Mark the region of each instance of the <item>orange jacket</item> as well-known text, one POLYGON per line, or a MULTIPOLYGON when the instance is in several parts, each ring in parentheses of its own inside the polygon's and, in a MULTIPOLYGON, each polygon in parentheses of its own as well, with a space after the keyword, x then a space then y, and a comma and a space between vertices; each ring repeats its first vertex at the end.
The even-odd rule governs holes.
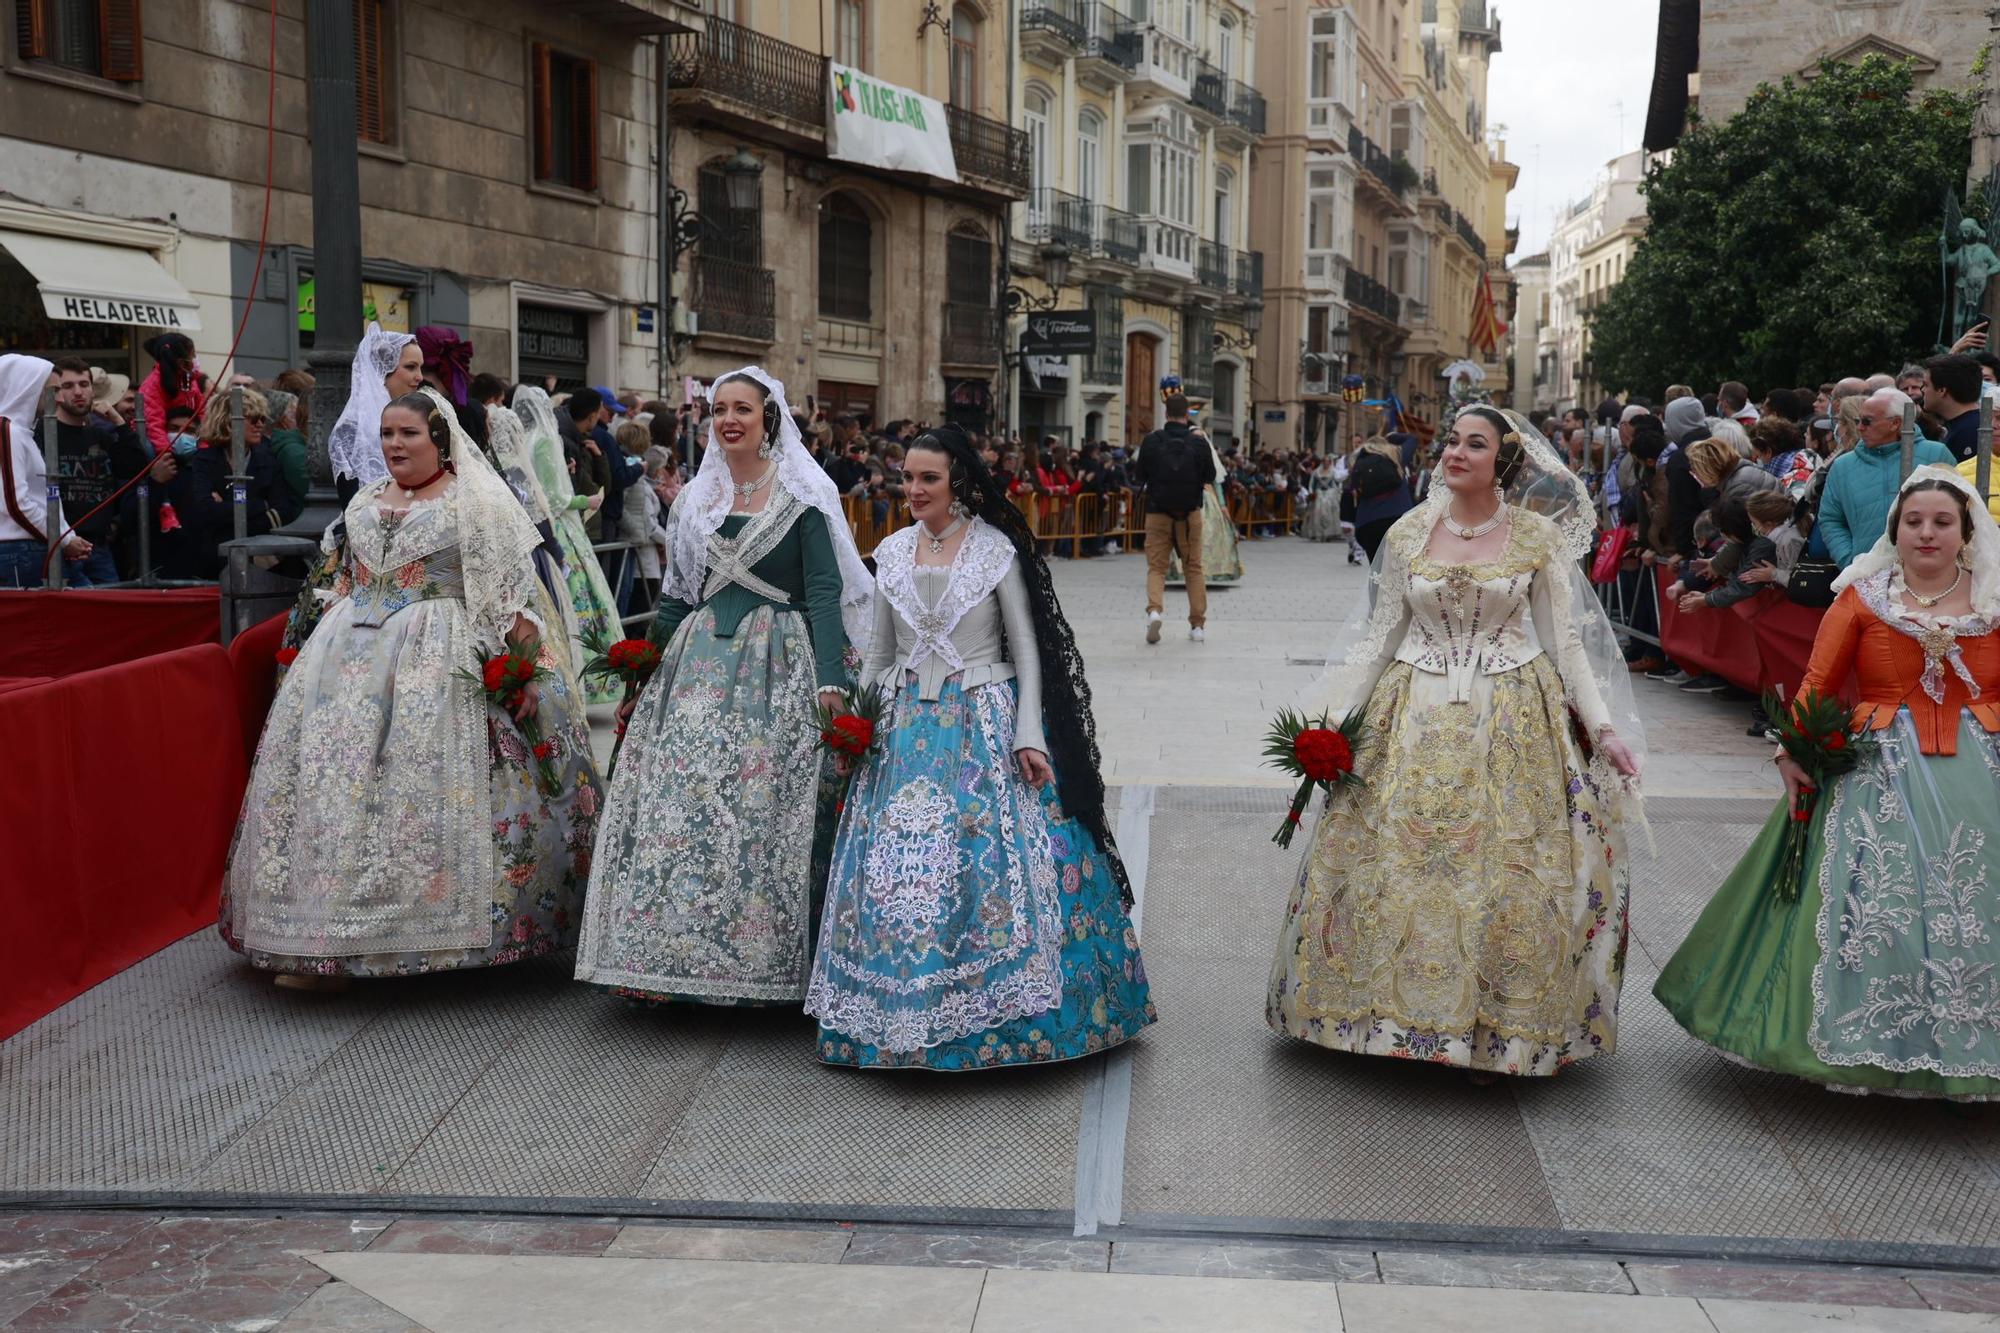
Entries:
POLYGON ((1853 715, 1855 725, 1869 730, 1888 728, 1900 706, 1909 709, 1923 754, 1955 754, 1960 709, 1968 710, 1988 732, 2000 732, 2000 631, 1957 640, 1966 666, 1981 691, 1975 699, 1948 662, 1942 665, 1944 702, 1934 702, 1920 687, 1926 655, 1917 640, 1884 623, 1861 598, 1857 589, 1851 586, 1841 593, 1822 621, 1799 695, 1811 690, 1828 696, 1838 693, 1851 670, 1854 674, 1859 696, 1853 715))

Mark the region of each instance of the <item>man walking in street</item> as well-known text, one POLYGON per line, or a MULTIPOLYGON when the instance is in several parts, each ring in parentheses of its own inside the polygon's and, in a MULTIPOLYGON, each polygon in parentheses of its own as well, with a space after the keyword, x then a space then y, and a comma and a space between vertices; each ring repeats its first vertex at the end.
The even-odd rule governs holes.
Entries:
POLYGON ((1166 424, 1144 438, 1131 473, 1146 497, 1145 548, 1147 563, 1147 643, 1160 641, 1163 603, 1170 554, 1178 554, 1185 570, 1191 641, 1205 641, 1206 586, 1202 558, 1202 505, 1204 488, 1213 478, 1213 455, 1208 443, 1193 434, 1189 422, 1189 405, 1186 396, 1172 393, 1165 401, 1166 424))

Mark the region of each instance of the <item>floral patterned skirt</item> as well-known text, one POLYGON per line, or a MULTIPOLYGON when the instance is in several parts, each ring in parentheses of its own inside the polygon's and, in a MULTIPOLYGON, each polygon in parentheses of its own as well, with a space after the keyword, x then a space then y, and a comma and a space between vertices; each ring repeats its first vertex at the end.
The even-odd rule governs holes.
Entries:
MULTIPOLYGON (((224 881, 219 920, 221 937, 259 970, 328 976, 385 977, 502 965, 567 949, 575 940, 602 797, 582 709, 562 672, 553 670, 540 687, 540 731, 554 748, 557 782, 550 792, 538 788, 534 761, 510 717, 482 703, 469 714, 475 732, 458 742, 440 740, 438 728, 459 726, 460 711, 444 701, 470 688, 436 649, 444 622, 464 615, 456 602, 421 602, 396 614, 380 630, 352 627, 345 601, 333 603, 282 685, 260 746, 224 881), (283 953, 249 947, 243 941, 253 899, 270 885, 312 883, 337 916, 393 915, 396 896, 434 891, 451 848, 408 820, 412 811, 484 820, 490 840, 492 873, 485 912, 491 938, 473 946, 342 953, 283 953), (440 743, 485 757, 471 791, 440 793, 425 759, 440 743)), ((552 646, 544 646, 544 664, 553 667, 552 646)))
MULTIPOLYGON (((1236 529, 1229 517, 1220 490, 1212 485, 1205 488, 1202 512, 1202 555, 1205 586, 1240 582, 1243 572, 1236 529)), ((1168 586, 1184 586, 1185 574, 1177 553, 1170 555, 1167 579, 1168 586)))
POLYGON ((682 622, 635 705, 610 785, 589 890, 577 977, 629 996, 719 1004, 796 1003, 805 996, 814 900, 814 844, 827 762, 818 747, 815 664, 806 624, 799 613, 765 605, 745 616, 732 637, 717 637, 714 611, 704 606, 682 622))
POLYGON ((1073 1059, 1119 1045, 1156 1020, 1143 965, 1108 862, 1087 830, 1063 814, 1052 786, 1037 792, 1020 780, 1013 756, 1016 686, 1002 681, 964 692, 953 679, 933 702, 921 700, 915 683, 905 683, 884 716, 881 748, 862 763, 853 780, 837 835, 807 1010, 820 1018, 818 1056, 831 1064, 955 1071, 1073 1059))
POLYGON ((1904 710, 1855 770, 1831 782, 1813 815, 1802 885, 1794 901, 1775 892, 1790 811, 1781 799, 1757 840, 1711 899, 1689 936, 1663 970, 1654 993, 1686 1031, 1735 1060, 1846 1091, 1971 1100, 2000 1099, 2000 870, 2000 785, 2000 740, 1963 717, 1956 755, 1924 755, 1904 710))
POLYGON ((1627 936, 1628 872, 1611 803, 1573 742, 1561 681, 1546 656, 1513 671, 1475 678, 1470 702, 1450 702, 1444 677, 1393 663, 1373 691, 1355 769, 1366 785, 1341 787, 1322 814, 1302 863, 1276 953, 1265 1013, 1274 1030, 1333 1049, 1424 1060, 1506 1074, 1549 1075, 1582 1058, 1612 1052, 1627 936))

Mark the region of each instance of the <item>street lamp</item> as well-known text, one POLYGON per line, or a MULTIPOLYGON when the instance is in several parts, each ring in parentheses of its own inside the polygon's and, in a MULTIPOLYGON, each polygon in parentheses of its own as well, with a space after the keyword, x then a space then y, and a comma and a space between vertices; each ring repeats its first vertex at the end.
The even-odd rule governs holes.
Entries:
POLYGON ((1023 289, 1010 284, 1003 292, 1003 300, 1009 315, 1026 310, 1047 311, 1055 308, 1067 283, 1071 254, 1069 247, 1061 242, 1052 241, 1043 245, 1037 253, 1043 264, 1043 277, 1049 293, 1043 297, 1037 297, 1023 289))
POLYGON ((695 211, 686 192, 678 188, 672 190, 670 198, 671 215, 669 233, 671 244, 670 265, 677 264, 681 256, 707 238, 731 238, 747 233, 750 228, 740 218, 759 209, 763 163, 745 148, 740 147, 723 165, 725 203, 732 218, 726 221, 705 218, 695 211))
POLYGON ((1232 348, 1245 351, 1254 345, 1262 323, 1263 306, 1261 300, 1253 299, 1246 306, 1240 321, 1245 331, 1244 335, 1240 337, 1217 331, 1213 334, 1213 343, 1216 348, 1232 348))

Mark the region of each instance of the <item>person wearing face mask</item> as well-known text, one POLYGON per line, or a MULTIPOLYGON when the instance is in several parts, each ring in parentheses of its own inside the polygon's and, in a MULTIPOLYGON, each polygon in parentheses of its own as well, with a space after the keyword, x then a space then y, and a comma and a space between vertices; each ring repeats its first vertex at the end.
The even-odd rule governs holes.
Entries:
POLYGON ((678 495, 667 521, 669 560, 650 638, 663 652, 654 674, 618 710, 624 734, 593 863, 576 976, 637 1001, 797 1005, 806 993, 812 907, 824 878, 839 787, 819 746, 818 706, 838 706, 850 682, 848 648, 866 649, 873 581, 855 548, 834 484, 805 451, 779 381, 753 365, 715 381, 709 443, 697 475, 678 495))
POLYGON ((1354 709, 1365 719, 1352 764, 1361 784, 1336 787, 1315 826, 1279 937, 1267 995, 1267 1023, 1282 1034, 1344 1052, 1417 1058, 1461 1067, 1478 1083, 1505 1075, 1544 1076, 1615 1048, 1630 879, 1623 836, 1643 739, 1610 624, 1579 568, 1598 530, 1593 497, 1525 418, 1476 405, 1452 421, 1430 498, 1395 522, 1378 553, 1372 612, 1345 660, 1314 693, 1308 712, 1337 724, 1354 709))
POLYGON ((1986 979, 2000 971, 2000 845, 1991 836, 2000 822, 2000 551, 2000 530, 1971 484, 1945 464, 1920 466, 1900 488, 1880 538, 1834 580, 1838 595, 1822 621, 1798 696, 1858 694, 1849 723, 1858 761, 1814 794, 1806 822, 1804 864, 1795 881, 1785 875, 1785 846, 1810 775, 1782 749, 1774 757, 1787 788, 1761 833, 1713 897, 1653 990, 1686 1031, 1734 1060, 1849 1092, 1971 1100, 2000 1099, 2000 1003, 1986 979))
POLYGON ((540 538, 511 491, 460 427, 443 396, 426 391, 395 397, 378 414, 384 476, 362 487, 346 509, 340 567, 328 607, 279 685, 258 749, 226 871, 218 928, 225 942, 281 986, 338 990, 350 980, 502 965, 566 949, 571 945, 602 799, 583 707, 556 630, 560 619, 534 569, 540 538), (502 652, 531 657, 544 675, 503 704, 482 685, 481 663, 502 652))

